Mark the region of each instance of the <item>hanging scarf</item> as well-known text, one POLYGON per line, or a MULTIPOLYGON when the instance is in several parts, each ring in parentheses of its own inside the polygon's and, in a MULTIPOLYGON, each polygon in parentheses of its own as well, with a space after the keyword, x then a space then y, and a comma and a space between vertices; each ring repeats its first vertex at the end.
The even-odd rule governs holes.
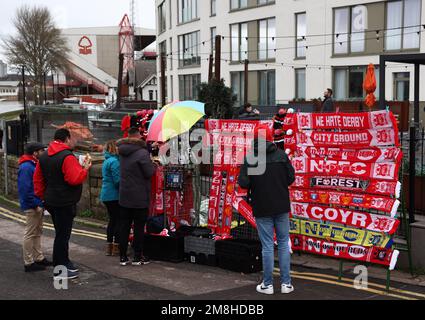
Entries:
POLYGON ((290 193, 290 197, 291 201, 308 203, 332 205, 358 207, 367 210, 372 209, 384 212, 394 217, 401 202, 393 198, 379 196, 367 194, 354 193, 331 191, 308 189, 297 189, 291 188, 290 193))
POLYGON ((384 232, 390 234, 394 234, 400 223, 398 219, 382 215, 372 214, 365 212, 354 211, 350 209, 325 206, 321 205, 293 202, 291 204, 291 212, 293 217, 308 219, 319 221, 325 221, 342 224, 358 228, 363 228, 371 231, 380 232, 384 232))

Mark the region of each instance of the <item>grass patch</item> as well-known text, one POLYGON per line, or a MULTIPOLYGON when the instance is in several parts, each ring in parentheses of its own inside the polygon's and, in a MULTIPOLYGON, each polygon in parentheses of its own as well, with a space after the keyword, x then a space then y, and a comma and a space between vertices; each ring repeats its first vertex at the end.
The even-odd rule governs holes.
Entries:
POLYGON ((24 111, 20 110, 15 110, 17 111, 13 111, 5 113, 0 114, 0 119, 3 119, 7 121, 14 120, 15 120, 19 119, 19 115, 24 111))
POLYGON ((84 210, 86 211, 82 211, 78 216, 82 218, 92 218, 94 217, 94 213, 90 210, 84 210))
POLYGON ((20 209, 19 203, 18 205, 17 202, 13 200, 9 199, 2 195, 0 195, 0 205, 3 205, 11 207, 18 209, 20 209))

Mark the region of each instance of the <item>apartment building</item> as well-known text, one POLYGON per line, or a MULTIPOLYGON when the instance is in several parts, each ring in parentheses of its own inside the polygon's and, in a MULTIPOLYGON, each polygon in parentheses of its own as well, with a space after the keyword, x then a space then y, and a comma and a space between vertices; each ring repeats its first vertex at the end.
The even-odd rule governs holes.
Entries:
MULTIPOLYGON (((196 85, 208 79, 209 54, 214 51, 215 34, 222 36, 222 76, 238 97, 238 104, 244 102, 244 59, 249 60, 248 101, 257 105, 272 105, 296 99, 313 99, 322 97, 324 89, 330 87, 334 89, 336 100, 361 100, 364 96, 362 84, 367 65, 371 62, 378 67, 380 53, 425 53, 425 7, 422 0, 266 0, 156 0, 157 14, 157 51, 166 55, 166 100, 197 99, 196 85)), ((388 64, 386 75, 386 100, 413 100, 413 66, 401 64, 388 64)), ((420 100, 425 102, 425 90, 421 90, 420 100)), ((421 79, 425 78, 425 69, 421 67, 421 79)), ((376 73, 379 87, 379 72, 377 67, 376 73)), ((158 60, 158 73, 161 68, 158 60)))

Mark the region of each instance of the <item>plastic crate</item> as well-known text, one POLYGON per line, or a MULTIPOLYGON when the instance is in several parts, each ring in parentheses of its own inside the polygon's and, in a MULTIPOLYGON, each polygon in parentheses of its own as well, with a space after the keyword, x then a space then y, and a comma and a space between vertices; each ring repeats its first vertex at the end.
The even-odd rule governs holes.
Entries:
POLYGON ((184 242, 184 250, 186 258, 189 262, 197 264, 213 266, 217 266, 217 261, 215 253, 215 240, 207 238, 198 237, 192 236, 186 236, 184 242))
POLYGON ((206 255, 215 255, 215 240, 207 238, 196 237, 192 236, 189 236, 184 238, 184 252, 187 253, 194 252, 198 254, 198 253, 202 253, 206 255))
POLYGON ((232 239, 228 240, 216 241, 216 254, 218 266, 221 268, 232 271, 246 273, 255 273, 262 270, 262 251, 261 244, 259 241, 243 239, 232 239))
POLYGON ((194 264, 205 265, 215 267, 217 266, 217 259, 216 255, 207 255, 202 253, 190 252, 189 253, 185 253, 185 259, 189 262, 194 264))
POLYGON ((144 240, 144 255, 148 257, 153 260, 165 261, 177 263, 184 261, 184 237, 176 236, 165 237, 156 235, 146 234, 144 240))

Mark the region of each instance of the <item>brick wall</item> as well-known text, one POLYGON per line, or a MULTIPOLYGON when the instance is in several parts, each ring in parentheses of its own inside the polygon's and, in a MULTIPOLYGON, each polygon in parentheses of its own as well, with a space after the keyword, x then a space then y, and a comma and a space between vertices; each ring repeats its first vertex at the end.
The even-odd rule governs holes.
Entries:
MULTIPOLYGON (((99 198, 102 182, 102 163, 98 163, 93 165, 89 173, 89 177, 83 185, 83 190, 81 199, 77 206, 78 215, 82 215, 87 216, 87 212, 91 211, 93 219, 94 218, 102 220, 107 220, 107 214, 105 206, 100 202, 99 198)), ((8 178, 7 182, 8 186, 8 195, 5 194, 4 154, 0 153, 1 164, 0 167, 0 195, 6 196, 6 197, 15 201, 19 201, 17 187, 18 158, 13 156, 8 156, 7 162, 8 164, 8 178)))

